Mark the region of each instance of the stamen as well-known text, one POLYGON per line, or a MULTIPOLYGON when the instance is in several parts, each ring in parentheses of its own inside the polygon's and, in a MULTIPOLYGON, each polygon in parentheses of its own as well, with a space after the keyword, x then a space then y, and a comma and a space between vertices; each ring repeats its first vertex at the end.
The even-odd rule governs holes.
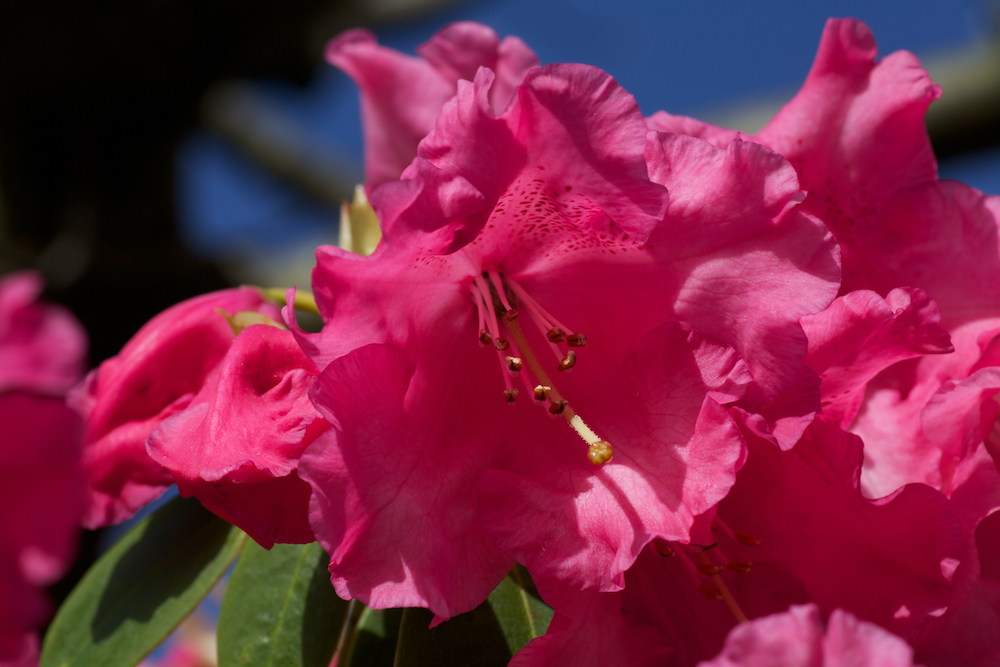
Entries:
POLYGON ((510 347, 509 342, 505 339, 501 337, 494 337, 493 344, 496 350, 500 352, 505 351, 510 347))
POLYGON ((556 415, 563 414, 568 405, 568 401, 562 400, 553 400, 549 407, 549 411, 552 415, 556 415))
POLYGON ((694 564, 690 559, 682 547, 674 552, 678 556, 679 560, 684 566, 695 587, 700 587, 701 581, 699 574, 696 569, 694 564))
POLYGON ((482 346, 492 345, 493 340, 493 335, 487 328, 486 313, 483 296, 479 290, 477 285, 473 285, 473 289, 470 291, 470 295, 477 308, 479 324, 479 341, 482 346))
POLYGON ((561 372, 566 371, 571 369, 575 366, 576 362, 576 354, 572 351, 568 351, 566 355, 559 363, 556 369, 561 372))
POLYGON ((516 399, 519 394, 519 392, 516 388, 504 389, 504 394, 505 400, 509 403, 513 403, 516 399))
POLYGON ((548 387, 554 407, 558 401, 560 406, 555 414, 561 414, 588 446, 588 459, 596 465, 601 465, 610 461, 613 455, 613 449, 610 443, 601 439, 583 420, 562 397, 533 353, 529 345, 522 329, 516 319, 507 323, 507 328, 521 353, 521 356, 539 381, 540 385, 548 387))
POLYGON ((549 342, 554 344, 557 343, 562 342, 566 339, 566 335, 564 330, 557 327, 553 327, 546 332, 546 336, 549 342))
POLYGON ((723 570, 723 567, 711 562, 703 562, 696 565, 696 568, 701 575, 708 576, 712 576, 720 574, 723 570))
POLYGON ((551 387, 539 384, 534 389, 534 396, 537 401, 544 401, 548 399, 549 394, 551 391, 551 387))
POLYGON ((539 304, 520 286, 514 281, 508 278, 506 282, 522 304, 528 308, 529 312, 543 324, 543 329, 557 328, 565 331, 569 329, 553 317, 539 304))
POLYGON ((761 538, 751 533, 740 530, 734 530, 733 535, 736 540, 748 546, 760 546, 762 542, 761 538))
MULTIPOLYGON (((710 576, 715 589, 721 596, 738 622, 746 622, 748 619, 732 595, 722 578, 718 573, 710 576)), ((706 554, 703 551, 700 555, 701 565, 713 565, 706 554)))
POLYGON ((710 599, 721 601, 725 599, 723 594, 719 590, 708 584, 702 584, 698 586, 700 592, 710 599))
POLYGON ((666 541, 659 538, 657 538, 652 541, 652 545, 655 551, 660 555, 664 557, 676 557, 677 553, 666 541))
POLYGON ((496 345, 496 339, 500 338, 499 329, 499 325, 493 303, 489 286, 481 276, 474 276, 474 283, 479 292, 479 296, 486 307, 488 314, 484 319, 487 327, 494 339, 494 345, 496 345))
POLYGON ((517 315, 517 311, 510 304, 505 293, 504 286, 499 273, 495 270, 489 270, 487 273, 501 303, 507 312, 514 314, 508 319, 516 319, 517 315))
POLYGON ((739 561, 729 561, 726 566, 730 570, 742 574, 748 574, 752 569, 753 565, 751 561, 746 561, 743 560, 739 561))
POLYGON ((520 358, 512 356, 506 356, 505 361, 507 367, 510 372, 515 373, 519 373, 522 368, 522 361, 520 358))
POLYGON ((749 532, 741 530, 732 530, 717 514, 713 520, 713 530, 717 527, 725 532, 732 539, 748 546, 760 546, 762 542, 761 538, 749 532))
POLYGON ((582 347, 587 346, 588 340, 584 334, 580 333, 575 333, 567 336, 567 344, 571 347, 582 347))

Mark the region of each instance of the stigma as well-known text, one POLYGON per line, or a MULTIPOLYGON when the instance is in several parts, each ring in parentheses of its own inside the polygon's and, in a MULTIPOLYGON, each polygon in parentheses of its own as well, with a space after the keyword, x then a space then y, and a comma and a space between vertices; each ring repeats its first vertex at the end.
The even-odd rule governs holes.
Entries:
POLYGON ((495 270, 489 270, 473 278, 471 294, 479 316, 478 341, 482 347, 492 347, 497 353, 504 382, 503 399, 509 403, 514 403, 521 392, 513 386, 513 378, 520 378, 529 396, 533 396, 536 404, 547 409, 550 415, 562 417, 568 425, 587 445, 587 459, 598 467, 612 460, 613 450, 611 443, 596 434, 563 396, 531 346, 520 321, 521 308, 528 314, 527 318, 540 334, 543 346, 547 345, 555 357, 554 370, 558 373, 565 373, 573 369, 577 363, 577 349, 587 346, 588 340, 585 334, 573 331, 561 323, 532 298, 519 284, 495 270))

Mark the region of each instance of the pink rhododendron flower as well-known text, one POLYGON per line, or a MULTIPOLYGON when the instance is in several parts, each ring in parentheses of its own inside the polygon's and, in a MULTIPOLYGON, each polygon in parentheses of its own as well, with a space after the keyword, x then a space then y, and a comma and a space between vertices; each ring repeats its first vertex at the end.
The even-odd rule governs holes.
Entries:
MULTIPOLYGON (((857 391, 865 396, 849 429, 864 437, 866 458, 862 486, 870 497, 882 496, 907 483, 924 482, 948 495, 961 518, 967 542, 950 607, 955 614, 975 584, 979 566, 975 543, 976 526, 1000 506, 1000 476, 987 450, 995 428, 1000 372, 996 338, 1000 327, 1000 244, 997 237, 1000 200, 958 183, 937 181, 935 162, 922 120, 927 105, 941 93, 912 55, 900 51, 876 63, 876 46, 868 28, 855 20, 829 22, 817 58, 803 89, 754 139, 784 154, 796 168, 809 195, 803 205, 828 223, 840 242, 844 258, 844 290, 869 289, 884 294, 901 287, 919 288, 935 301, 955 350, 953 354, 924 356, 888 367, 857 391)), ((733 133, 688 119, 659 114, 650 119, 651 128, 690 132, 724 146, 733 133)), ((997 638, 996 647, 1000 651, 1000 627, 986 634, 997 638)), ((958 627, 946 617, 938 623, 958 627)))
POLYGON ((771 615, 739 626, 731 631, 721 654, 713 660, 700 663, 700 667, 911 667, 913 663, 913 651, 903 640, 870 623, 866 623, 841 610, 836 610, 831 614, 824 630, 818 609, 813 605, 791 606, 787 612, 771 615))
POLYGON ((37 299, 43 288, 41 277, 34 272, 26 271, 7 275, 0 282, 0 390, 19 389, 51 394, 63 394, 78 381, 83 372, 86 353, 86 337, 80 325, 68 311, 58 305, 39 303, 37 299))
POLYGON ((763 438, 749 437, 750 454, 736 482, 712 518, 717 544, 709 549, 657 542, 647 547, 625 576, 625 590, 614 593, 581 592, 553 580, 535 578, 543 598, 558 611, 547 635, 534 641, 520 655, 514 665, 589 664, 651 664, 690 665, 713 656, 736 621, 726 604, 733 604, 750 619, 777 612, 792 604, 814 602, 825 615, 840 607, 867 621, 876 623, 912 639, 930 619, 941 615, 948 604, 954 572, 963 549, 962 525, 945 496, 923 484, 910 484, 885 498, 873 501, 863 498, 858 487, 863 453, 860 438, 817 420, 793 449, 783 453, 763 438))
POLYGON ((31 271, 8 275, 0 281, 0 479, 0 665, 21 666, 37 665, 38 639, 34 631, 50 616, 50 604, 42 588, 61 578, 75 555, 78 521, 85 503, 85 483, 78 467, 82 426, 79 417, 67 406, 61 395, 79 379, 86 353, 87 338, 78 322, 63 307, 36 302, 42 287, 41 277, 31 271))
POLYGON ((59 398, 18 391, 0 393, 0 507, 0 662, 12 660, 22 652, 33 653, 37 646, 30 633, 48 618, 52 610, 42 588, 61 578, 75 555, 78 522, 85 504, 85 484, 78 467, 82 426, 79 417, 59 398))
POLYGON ((237 335, 220 366, 185 409, 165 419, 149 436, 148 451, 151 458, 170 472, 177 483, 182 496, 196 496, 205 507, 239 527, 268 549, 275 543, 308 543, 316 540, 308 524, 309 485, 298 478, 297 465, 302 452, 328 425, 312 406, 306 393, 318 373, 287 330, 259 323, 245 328, 237 335))
POLYGON ((648 134, 635 102, 606 73, 581 65, 558 65, 530 71, 506 109, 491 104, 495 75, 484 67, 471 82, 461 81, 401 181, 385 184, 370 196, 382 221, 384 242, 371 258, 321 247, 312 283, 325 325, 320 335, 297 333, 304 350, 322 371, 310 394, 332 427, 304 452, 298 471, 312 486, 311 526, 331 555, 330 569, 337 592, 375 606, 427 606, 442 619, 477 606, 516 560, 575 589, 618 590, 624 573, 652 538, 691 541, 694 520, 725 496, 744 457, 743 442, 724 406, 737 404, 763 430, 788 423, 788 433, 800 433, 818 406, 818 394, 768 421, 758 413, 805 376, 806 340, 797 319, 825 308, 836 292, 839 274, 834 247, 824 226, 794 209, 802 194, 790 165, 760 146, 738 143, 723 151, 694 138, 648 134))
POLYGON ((350 75, 361 89, 362 118, 364 127, 366 186, 369 192, 382 183, 397 179, 417 154, 417 145, 430 131, 443 104, 455 94, 458 80, 473 80, 479 67, 488 67, 495 73, 496 79, 489 93, 489 100, 498 113, 509 103, 528 70, 538 66, 537 56, 519 39, 510 35, 501 41, 491 28, 474 22, 457 22, 443 28, 417 50, 421 57, 415 58, 378 45, 370 32, 363 29, 349 30, 330 42, 326 49, 327 60, 350 75))
POLYGON ((234 340, 233 330, 223 311, 230 315, 250 311, 280 320, 279 310, 254 288, 242 287, 199 296, 177 305, 156 316, 135 335, 116 357, 106 360, 74 390, 71 400, 85 418, 83 465, 89 488, 88 507, 83 519, 83 526, 93 528, 125 520, 175 482, 169 472, 147 454, 145 442, 151 431, 165 419, 187 407, 222 361, 234 340))

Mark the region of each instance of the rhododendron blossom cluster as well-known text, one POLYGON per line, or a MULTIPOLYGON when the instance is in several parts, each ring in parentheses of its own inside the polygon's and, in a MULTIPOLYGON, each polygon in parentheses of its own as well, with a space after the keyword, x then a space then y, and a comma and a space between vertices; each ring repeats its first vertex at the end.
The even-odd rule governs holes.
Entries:
MULTIPOLYGON (((496 614, 514 665, 981 665, 1000 657, 1000 524, 989 517, 999 508, 1000 398, 1000 200, 938 178, 922 114, 941 91, 908 52, 879 59, 868 27, 847 19, 828 21, 812 69, 800 93, 757 135, 749 136, 662 111, 644 118, 636 101, 607 72, 582 64, 545 64, 522 42, 471 22, 447 25, 411 58, 380 46, 369 32, 353 29, 330 42, 326 56, 361 87, 367 195, 382 238, 370 256, 339 247, 319 247, 311 288, 284 292, 244 287, 198 297, 162 313, 75 389, 72 402, 86 419, 82 468, 90 491, 84 526, 96 527, 125 520, 172 485, 279 557, 285 545, 321 544, 333 590, 360 609, 423 608, 430 612, 418 628, 404 619, 394 654, 406 657, 414 633, 447 633, 457 615, 481 613, 515 585, 528 627, 548 608, 552 622, 513 643, 508 615, 496 614), (295 314, 304 308, 320 315, 322 328, 305 332, 295 314)), ((327 635, 349 637, 361 622, 349 609, 327 635)), ((358 665, 355 639, 337 646, 335 660, 358 665)))

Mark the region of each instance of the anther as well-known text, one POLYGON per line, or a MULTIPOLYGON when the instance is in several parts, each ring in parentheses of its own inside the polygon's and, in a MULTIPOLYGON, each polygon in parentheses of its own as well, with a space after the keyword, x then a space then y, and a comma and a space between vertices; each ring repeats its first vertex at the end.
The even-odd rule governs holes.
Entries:
POLYGON ((508 349, 510 345, 508 341, 501 337, 496 337, 493 341, 494 348, 499 351, 504 351, 508 349))
POLYGON ((534 389, 534 396, 537 401, 543 401, 547 399, 551 391, 551 387, 545 385, 539 384, 534 389))
POLYGON ((511 356, 506 356, 505 361, 508 370, 514 373, 520 372, 522 368, 522 361, 520 358, 511 356))
POLYGON ((508 389, 504 390, 504 399, 509 403, 514 403, 519 393, 518 389, 508 389))
POLYGON ((653 541, 653 546, 659 555, 666 557, 676 557, 676 552, 671 548, 667 542, 658 539, 653 541))
POLYGON ((588 459, 595 465, 602 465, 612 459, 613 451, 610 443, 603 441, 598 441, 588 446, 588 459))
POLYGON ((556 369, 561 372, 571 369, 575 366, 576 362, 576 354, 572 351, 568 351, 566 355, 559 363, 556 369))
POLYGON ((733 535, 735 539, 747 546, 757 546, 761 545, 762 541, 759 537, 748 532, 740 530, 733 530, 733 535))
POLYGON ((508 310, 504 313, 504 317, 506 321, 512 321, 517 319, 519 315, 519 311, 513 308, 508 310))
POLYGON ((485 329, 481 329, 479 335, 479 340, 481 344, 485 346, 492 345, 494 340, 492 334, 485 329))
POLYGON ((717 600, 724 600, 724 596, 719 590, 712 586, 707 584, 703 584, 699 586, 699 591, 703 594, 710 599, 717 600))
POLYGON ((720 574, 723 569, 722 567, 713 563, 700 563, 696 565, 697 572, 705 576, 714 576, 720 574))
POLYGON ((588 341, 587 337, 581 333, 575 333, 570 335, 566 339, 567 345, 571 347, 583 347, 587 345, 588 341))
POLYGON ((567 338, 564 330, 557 327, 553 327, 546 332, 546 336, 549 342, 554 343, 558 343, 563 341, 567 338))
POLYGON ((567 400, 553 400, 549 408, 549 412, 553 415, 557 415, 563 413, 568 404, 567 400))
POLYGON ((742 574, 748 574, 752 569, 752 561, 729 561, 726 566, 730 570, 742 574))

